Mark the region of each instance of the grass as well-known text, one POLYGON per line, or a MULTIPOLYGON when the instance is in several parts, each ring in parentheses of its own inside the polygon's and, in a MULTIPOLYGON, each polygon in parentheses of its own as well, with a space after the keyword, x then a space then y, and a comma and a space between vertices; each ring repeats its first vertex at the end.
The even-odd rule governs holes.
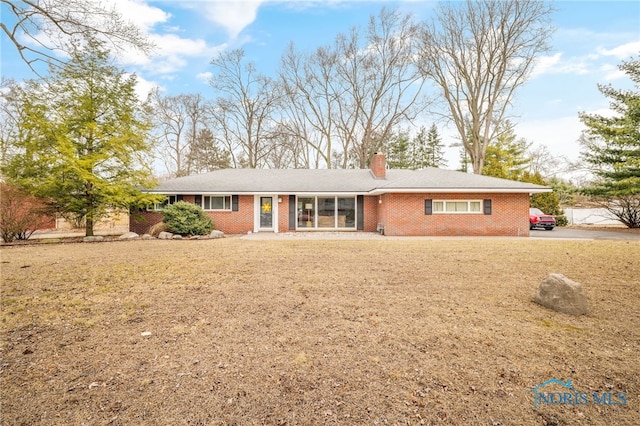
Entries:
POLYGON ((640 424, 640 311, 638 303, 640 243, 635 241, 554 241, 519 239, 462 239, 341 241, 251 241, 235 237, 218 240, 186 241, 144 241, 3 247, 2 251, 0 398, 2 402, 2 424, 235 424, 239 425, 354 424, 557 425, 640 424), (583 284, 592 309, 588 316, 574 317, 550 311, 532 302, 541 279, 555 271, 583 284), (626 392, 627 405, 534 405, 531 388, 551 378, 571 379, 577 392, 626 392))

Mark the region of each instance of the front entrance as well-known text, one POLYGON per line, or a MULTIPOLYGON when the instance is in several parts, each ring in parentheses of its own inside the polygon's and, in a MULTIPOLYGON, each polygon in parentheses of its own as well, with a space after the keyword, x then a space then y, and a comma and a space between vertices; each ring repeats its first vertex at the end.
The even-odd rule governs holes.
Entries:
POLYGON ((256 197, 256 216, 255 231, 258 232, 262 231, 265 232, 277 232, 277 196, 261 195, 256 197))

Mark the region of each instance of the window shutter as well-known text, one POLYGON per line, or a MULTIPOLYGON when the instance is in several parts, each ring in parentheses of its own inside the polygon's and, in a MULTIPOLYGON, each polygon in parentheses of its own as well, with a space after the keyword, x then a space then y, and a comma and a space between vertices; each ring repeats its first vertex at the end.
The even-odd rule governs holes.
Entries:
POLYGON ((181 201, 183 201, 183 195, 179 194, 180 195, 176 195, 176 202, 181 201))
POLYGON ((232 211, 238 211, 239 209, 238 195, 232 195, 232 211))
POLYGON ((295 230, 296 228, 297 211, 296 206, 296 199, 295 195, 290 195, 289 198, 289 229, 291 230, 295 230))
POLYGON ((357 230, 364 230, 364 196, 362 195, 358 195, 357 198, 357 230))
POLYGON ((199 206, 202 207, 202 195, 195 195, 194 199, 194 203, 199 206))
POLYGON ((484 199, 483 202, 484 214, 487 215, 491 215, 492 213, 492 200, 490 199, 484 199))
POLYGON ((425 215, 432 215, 433 213, 433 200, 431 199, 425 199, 425 215))

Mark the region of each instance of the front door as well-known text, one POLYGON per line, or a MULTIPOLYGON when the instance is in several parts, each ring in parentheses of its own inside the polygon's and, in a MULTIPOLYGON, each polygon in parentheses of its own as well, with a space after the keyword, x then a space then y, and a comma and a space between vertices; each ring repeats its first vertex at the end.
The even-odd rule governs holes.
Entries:
POLYGON ((259 228, 262 230, 273 230, 274 226, 273 225, 274 214, 273 197, 269 196, 259 196, 259 228))

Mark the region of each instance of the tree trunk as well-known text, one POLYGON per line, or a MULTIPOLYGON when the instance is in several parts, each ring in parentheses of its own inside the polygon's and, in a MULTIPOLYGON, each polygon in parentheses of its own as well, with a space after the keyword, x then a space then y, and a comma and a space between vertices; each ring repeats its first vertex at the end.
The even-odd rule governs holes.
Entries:
POLYGON ((86 222, 85 229, 85 236, 94 236, 94 229, 93 231, 94 226, 94 222, 92 218, 86 217, 86 219, 85 224, 86 222))

